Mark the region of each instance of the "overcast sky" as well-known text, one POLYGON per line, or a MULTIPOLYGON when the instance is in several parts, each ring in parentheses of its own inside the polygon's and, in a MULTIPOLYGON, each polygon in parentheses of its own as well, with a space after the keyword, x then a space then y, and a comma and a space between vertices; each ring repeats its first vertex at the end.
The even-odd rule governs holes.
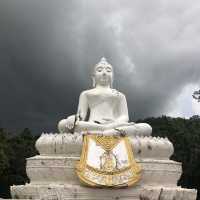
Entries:
POLYGON ((175 117, 179 116, 187 118, 200 113, 200 104, 192 99, 192 92, 200 88, 200 0, 194 0, 190 1, 186 0, 104 0, 41 0, 28 1, 24 0, 0 0, 0 126, 10 130, 20 131, 27 126, 35 133, 40 133, 44 131, 56 131, 56 125, 59 120, 76 112, 80 92, 91 87, 91 80, 90 75, 93 67, 104 55, 113 66, 115 73, 115 80, 114 87, 124 93, 127 98, 131 120, 153 116, 169 115, 175 117))

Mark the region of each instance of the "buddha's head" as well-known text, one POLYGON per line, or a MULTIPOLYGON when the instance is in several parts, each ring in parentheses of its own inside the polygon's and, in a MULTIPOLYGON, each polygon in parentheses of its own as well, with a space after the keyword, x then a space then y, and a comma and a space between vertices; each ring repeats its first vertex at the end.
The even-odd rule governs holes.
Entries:
POLYGON ((112 65, 108 63, 106 59, 103 57, 100 62, 95 65, 92 78, 93 80, 93 87, 96 87, 96 85, 107 86, 108 86, 112 87, 113 79, 113 70, 112 65))

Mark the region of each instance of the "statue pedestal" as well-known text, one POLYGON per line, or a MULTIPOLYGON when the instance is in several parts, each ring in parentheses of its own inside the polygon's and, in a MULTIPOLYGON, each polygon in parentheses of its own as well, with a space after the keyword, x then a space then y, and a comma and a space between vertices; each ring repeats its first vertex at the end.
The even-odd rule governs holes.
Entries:
POLYGON ((113 199, 134 200, 157 200, 161 199, 166 200, 196 200, 196 190, 177 187, 177 182, 182 174, 181 163, 169 160, 169 158, 173 152, 173 146, 167 139, 150 137, 136 137, 130 138, 136 160, 142 166, 142 176, 140 181, 134 186, 120 189, 110 188, 91 188, 82 186, 75 172, 75 163, 80 160, 80 156, 82 141, 82 137, 76 134, 75 135, 63 134, 43 134, 36 143, 36 146, 40 153, 41 154, 27 159, 27 164, 26 168, 30 183, 25 185, 11 187, 11 193, 13 198, 26 199, 59 199, 72 200, 76 199, 93 200, 109 200, 113 199))
POLYGON ((12 187, 12 191, 18 192, 18 196, 16 192, 14 197, 16 198, 20 197, 21 198, 31 199, 56 200, 97 200, 161 200, 159 199, 166 200, 196 200, 196 191, 189 189, 184 189, 179 187, 145 186, 137 186, 128 188, 118 189, 107 189, 91 188, 83 187, 79 185, 70 185, 54 184, 40 185, 28 184, 24 186, 17 186, 18 188, 12 187))

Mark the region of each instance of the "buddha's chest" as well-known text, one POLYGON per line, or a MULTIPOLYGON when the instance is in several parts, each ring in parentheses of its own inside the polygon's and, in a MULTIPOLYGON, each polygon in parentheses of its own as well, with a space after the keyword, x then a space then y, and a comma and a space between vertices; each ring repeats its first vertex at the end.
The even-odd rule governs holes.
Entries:
POLYGON ((99 107, 110 109, 113 107, 117 105, 118 101, 118 99, 116 95, 112 93, 101 93, 95 92, 97 93, 90 94, 88 97, 88 103, 90 108, 99 107))

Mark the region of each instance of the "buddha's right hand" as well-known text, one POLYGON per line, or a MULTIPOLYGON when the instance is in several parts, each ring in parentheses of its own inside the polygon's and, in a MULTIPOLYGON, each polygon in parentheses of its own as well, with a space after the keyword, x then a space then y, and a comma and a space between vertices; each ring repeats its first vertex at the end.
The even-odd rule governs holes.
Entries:
POLYGON ((66 128, 70 130, 72 130, 74 127, 76 119, 76 116, 74 115, 72 115, 68 117, 66 121, 66 128))

